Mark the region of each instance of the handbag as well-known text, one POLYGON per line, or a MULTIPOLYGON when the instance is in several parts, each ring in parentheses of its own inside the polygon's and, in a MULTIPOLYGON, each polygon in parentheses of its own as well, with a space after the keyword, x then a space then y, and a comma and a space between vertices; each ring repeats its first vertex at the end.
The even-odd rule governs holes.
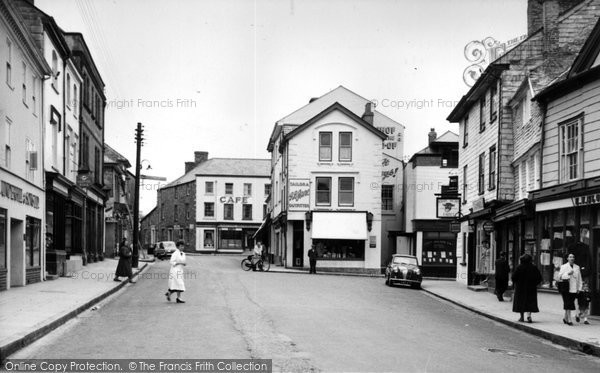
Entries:
POLYGON ((569 281, 561 280, 561 281, 556 282, 559 293, 563 294, 564 293, 568 293, 569 291, 569 281))

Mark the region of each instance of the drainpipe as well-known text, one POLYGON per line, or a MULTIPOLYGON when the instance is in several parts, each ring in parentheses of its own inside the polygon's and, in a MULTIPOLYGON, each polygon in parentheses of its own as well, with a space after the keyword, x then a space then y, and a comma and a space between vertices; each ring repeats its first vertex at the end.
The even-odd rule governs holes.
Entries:
POLYGON ((62 96, 63 105, 62 110, 62 117, 63 139, 63 145, 62 168, 62 172, 65 177, 69 178, 69 175, 66 175, 66 136, 67 131, 66 126, 66 104, 65 99, 66 99, 65 95, 66 91, 65 87, 66 83, 66 79, 65 78, 67 62, 66 61, 71 57, 67 56, 63 60, 62 96))

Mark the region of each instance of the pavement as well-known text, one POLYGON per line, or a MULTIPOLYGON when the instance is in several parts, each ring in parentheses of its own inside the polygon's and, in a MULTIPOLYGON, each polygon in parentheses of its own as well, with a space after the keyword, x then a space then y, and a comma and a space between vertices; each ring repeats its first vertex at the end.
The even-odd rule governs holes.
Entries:
MULTIPOLYGON (((0 361, 4 360, 11 354, 33 342, 124 287, 136 286, 125 281, 113 282, 117 259, 106 259, 101 262, 91 263, 67 277, 62 277, 56 280, 37 283, 0 292, 0 361)), ((569 326, 562 323, 563 314, 561 297, 557 294, 540 292, 538 296, 538 302, 541 312, 532 314, 533 324, 517 322, 519 315, 512 312, 512 303, 508 297, 505 302, 499 302, 493 293, 473 291, 453 280, 432 280, 424 279, 422 286, 423 291, 483 316, 523 331, 549 340, 560 345, 600 357, 600 317, 589 317, 590 325, 576 324, 569 326)), ((270 272, 282 273, 297 273, 309 275, 307 270, 286 268, 279 266, 271 266, 270 272)), ((379 277, 374 275, 363 275, 354 273, 332 272, 316 272, 319 275, 379 277)), ((133 270, 136 274, 145 269, 149 263, 140 260, 139 268, 133 270)), ((151 256, 146 261, 154 261, 151 256)))
MULTIPOLYGON (((56 279, 13 288, 0 292, 0 362, 5 360, 8 356, 52 331, 122 288, 135 285, 130 283, 123 277, 121 282, 114 282, 114 275, 118 260, 110 258, 102 261, 88 264, 78 271, 56 279)), ((134 275, 140 272, 149 264, 140 259, 138 269, 134 268, 134 275)), ((154 259, 150 257, 144 260, 149 261, 154 259)))

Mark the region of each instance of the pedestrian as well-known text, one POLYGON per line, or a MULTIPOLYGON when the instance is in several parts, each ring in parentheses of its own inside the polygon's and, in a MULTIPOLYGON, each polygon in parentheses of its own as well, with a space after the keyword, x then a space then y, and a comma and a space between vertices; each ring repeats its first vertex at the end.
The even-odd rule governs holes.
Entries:
POLYGON ((563 321, 563 323, 571 326, 573 325, 572 320, 571 311, 575 310, 575 299, 577 298, 577 294, 582 290, 582 280, 580 268, 577 264, 574 263, 575 257, 573 253, 569 253, 566 258, 567 262, 560 267, 559 277, 561 281, 568 282, 568 287, 561 293, 563 300, 563 308, 565 311, 563 321))
POLYGON ((313 245, 312 243, 311 248, 308 252, 309 261, 310 265, 310 269, 309 273, 312 274, 316 274, 316 270, 317 256, 318 256, 314 243, 313 245))
POLYGON ((590 324, 586 317, 589 316, 590 311, 591 295, 588 285, 584 283, 583 290, 577 294, 577 300, 579 311, 578 315, 576 317, 576 322, 580 322, 581 317, 584 321, 584 324, 590 324))
POLYGON ((537 267, 533 265, 531 255, 525 254, 520 257, 520 263, 516 268, 512 276, 512 280, 515 288, 513 302, 513 312, 518 312, 520 315, 519 322, 524 322, 524 313, 527 312, 527 322, 532 324, 531 312, 539 312, 537 300, 537 286, 541 283, 542 279, 541 273, 537 267))
POLYGON ((185 242, 181 240, 176 243, 177 248, 172 254, 170 259, 171 267, 169 274, 168 286, 168 290, 165 294, 168 301, 171 301, 171 293, 177 292, 176 303, 186 303, 181 298, 181 293, 185 291, 184 276, 184 271, 183 267, 186 266, 186 257, 183 251, 185 247, 185 242))
POLYGON ((116 269, 114 281, 118 282, 122 281, 118 277, 127 277, 130 283, 134 283, 132 280, 133 275, 132 270, 132 251, 130 246, 126 238, 124 238, 121 243, 119 247, 119 259, 118 264, 116 269))
POLYGON ((262 258, 263 252, 263 246, 261 242, 262 241, 257 241, 255 244, 253 251, 254 257, 253 255, 252 266, 252 270, 255 271, 257 270, 256 265, 262 258))
POLYGON ((496 284, 495 293, 497 297, 500 302, 504 301, 503 296, 508 287, 509 276, 510 272, 510 267, 507 261, 505 252, 501 252, 499 259, 496 260, 495 265, 495 282, 496 284))

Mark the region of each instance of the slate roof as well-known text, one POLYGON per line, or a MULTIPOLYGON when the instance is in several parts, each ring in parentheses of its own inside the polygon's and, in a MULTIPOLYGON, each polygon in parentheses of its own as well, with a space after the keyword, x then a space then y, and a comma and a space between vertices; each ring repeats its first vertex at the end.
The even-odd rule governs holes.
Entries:
POLYGON ((179 178, 168 184, 161 189, 167 188, 178 185, 184 184, 195 180, 197 176, 221 176, 254 177, 270 177, 271 173, 271 159, 265 159, 231 158, 212 158, 197 165, 191 170, 179 178))
POLYGON ((126 167, 127 168, 131 167, 129 160, 122 155, 111 147, 106 143, 104 145, 104 163, 125 163, 126 167))

